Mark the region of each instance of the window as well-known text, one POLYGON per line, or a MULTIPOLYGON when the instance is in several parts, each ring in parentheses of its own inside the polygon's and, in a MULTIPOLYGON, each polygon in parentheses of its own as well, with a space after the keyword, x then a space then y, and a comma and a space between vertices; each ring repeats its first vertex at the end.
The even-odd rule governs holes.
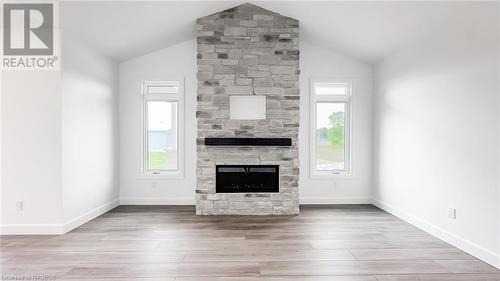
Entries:
POLYGON ((319 80, 311 79, 311 135, 311 177, 324 176, 350 173, 350 101, 351 87, 350 83, 343 81, 319 80))
POLYGON ((180 175, 182 164, 182 158, 180 146, 182 143, 182 130, 180 130, 182 113, 182 104, 183 98, 181 81, 163 81, 159 82, 143 82, 143 119, 142 126, 143 130, 142 155, 142 169, 144 174, 157 175, 180 175))

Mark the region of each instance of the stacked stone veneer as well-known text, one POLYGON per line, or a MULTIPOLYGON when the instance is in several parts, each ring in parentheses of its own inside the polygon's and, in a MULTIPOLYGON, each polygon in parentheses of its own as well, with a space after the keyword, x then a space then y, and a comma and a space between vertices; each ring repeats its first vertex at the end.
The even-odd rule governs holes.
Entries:
POLYGON ((298 151, 299 109, 299 74, 298 21, 269 11, 250 4, 245 4, 197 20, 198 61, 197 122, 197 157, 196 213, 200 215, 238 215, 299 214, 298 194, 299 166, 298 151), (280 193, 215 193, 215 165, 234 165, 232 164, 279 165, 280 175, 280 193), (263 120, 230 120, 229 97, 233 95, 265 95, 267 99, 267 118, 263 120), (205 137, 286 137, 292 139, 292 147, 213 147, 204 145, 205 137))

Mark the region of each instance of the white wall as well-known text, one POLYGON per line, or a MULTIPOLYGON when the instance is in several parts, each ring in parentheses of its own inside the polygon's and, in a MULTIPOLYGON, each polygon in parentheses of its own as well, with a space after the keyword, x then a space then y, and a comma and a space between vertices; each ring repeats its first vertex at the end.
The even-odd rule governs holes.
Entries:
POLYGON ((301 116, 299 140, 300 166, 300 203, 370 203, 371 191, 371 150, 372 130, 371 126, 372 106, 372 66, 346 56, 336 53, 329 49, 318 47, 322 45, 306 39, 300 42, 300 61, 301 75, 300 79, 301 101, 301 116), (352 82, 352 109, 351 164, 352 176, 338 176, 326 179, 311 179, 310 172, 310 78, 333 78, 340 79, 344 78, 352 82))
MULTIPOLYGON (((174 46, 124 62, 120 64, 120 192, 121 204, 194 204, 196 176, 196 117, 196 40, 191 40, 174 46), (183 179, 148 178, 140 175, 141 151, 141 132, 140 128, 141 116, 141 83, 145 80, 167 80, 177 78, 185 78, 185 175, 183 179)), ((372 85, 371 66, 315 46, 314 42, 301 42, 301 119, 300 144, 301 177, 300 182, 300 195, 302 203, 352 203, 369 202, 370 195, 371 159, 371 89, 372 85), (345 78, 354 79, 352 103, 354 107, 353 127, 355 139, 353 146, 353 177, 347 179, 311 180, 309 176, 309 150, 308 146, 309 120, 309 77, 345 78)))
POLYGON ((120 64, 120 190, 121 204, 194 204, 195 200, 196 168, 196 120, 195 116, 196 108, 196 40, 191 40, 124 62, 120 64), (185 141, 183 145, 185 150, 184 173, 184 178, 178 179, 168 179, 141 175, 141 86, 143 81, 156 80, 182 79, 183 77, 185 82, 185 116, 184 121, 185 141))
MULTIPOLYGON (((498 206, 497 204, 498 212, 498 217, 500 221, 500 111, 497 109, 497 116, 498 120, 497 127, 497 145, 498 147, 497 152, 498 166, 497 164, 498 196, 498 206)), ((500 5, 497 5, 497 23, 500 23, 500 5)), ((500 65, 500 48, 497 48, 497 66, 500 65)), ((500 87, 500 70, 497 73, 497 87, 500 87)), ((499 97, 497 101, 497 105, 499 109, 500 109, 500 91, 497 91, 499 97)), ((499 255, 496 267, 500 269, 500 253, 499 255)), ((500 252, 500 238, 498 238, 498 249, 497 253, 500 252)), ((500 38, 500 28, 498 28, 496 33, 498 38, 500 38)), ((500 222, 498 224, 498 234, 500 234, 500 222)), ((500 39, 497 39, 497 43, 499 43, 500 39)))
POLYGON ((2 232, 3 218, 3 214, 2 193, 3 193, 2 188, 3 184, 2 175, 3 168, 2 170, 2 146, 2 117, 2 95, 3 97, 2 90, 2 72, 0 69, 0 235, 2 232))
POLYGON ((74 228, 118 204, 117 161, 117 79, 118 69, 114 62, 94 52, 88 47, 76 43, 65 37, 62 43, 62 63, 60 71, 2 71, 1 146, 1 222, 2 234, 57 234, 74 228), (23 201, 23 210, 17 210, 16 205, 18 201, 23 201))
POLYGON ((62 221, 61 176, 61 126, 60 71, 8 71, 2 70, 1 80, 2 94, 1 126, 2 130, 2 194, 1 198, 2 218, 2 232, 7 233, 26 233, 42 231, 47 232, 56 232, 58 225, 62 221), (19 212, 16 208, 16 201, 23 201, 24 209, 19 212))
POLYGON ((499 263, 500 245, 499 187, 499 134, 499 95, 498 11, 493 2, 470 10, 470 16, 454 29, 440 30, 436 27, 435 35, 426 38, 385 59, 376 69, 377 92, 375 98, 375 112, 374 179, 375 184, 374 197, 379 206, 492 264, 499 263), (456 220, 448 219, 448 208, 457 208, 456 220))
POLYGON ((62 173, 64 220, 65 225, 77 225, 100 213, 117 205, 119 196, 118 171, 118 64, 68 35, 63 33, 62 59, 62 173))

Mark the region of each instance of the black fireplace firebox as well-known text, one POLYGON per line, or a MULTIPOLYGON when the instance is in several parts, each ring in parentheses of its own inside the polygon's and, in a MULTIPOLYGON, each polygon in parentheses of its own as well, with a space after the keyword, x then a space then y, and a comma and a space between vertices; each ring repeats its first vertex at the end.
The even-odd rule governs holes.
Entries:
POLYGON ((267 192, 279 192, 279 165, 216 165, 216 193, 244 193, 267 192))

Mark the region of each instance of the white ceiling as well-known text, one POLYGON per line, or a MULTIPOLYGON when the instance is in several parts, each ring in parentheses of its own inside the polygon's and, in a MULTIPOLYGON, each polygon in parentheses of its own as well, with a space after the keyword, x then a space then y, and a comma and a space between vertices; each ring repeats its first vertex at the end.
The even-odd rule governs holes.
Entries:
MULTIPOLYGON (((301 25, 301 37, 344 54, 352 56, 369 63, 375 63, 398 49, 427 36, 431 33, 441 32, 445 35, 448 31, 460 29, 474 21, 482 20, 484 14, 498 9, 498 2, 481 3, 475 2, 296 2, 280 1, 276 2, 258 1, 253 3, 262 7, 299 20, 301 25)), ((171 2, 117 1, 103 2, 71 1, 61 3, 61 26, 63 34, 70 33, 92 45, 102 52, 118 61, 122 61, 182 42, 194 38, 195 19, 244 3, 236 1, 171 2)))

